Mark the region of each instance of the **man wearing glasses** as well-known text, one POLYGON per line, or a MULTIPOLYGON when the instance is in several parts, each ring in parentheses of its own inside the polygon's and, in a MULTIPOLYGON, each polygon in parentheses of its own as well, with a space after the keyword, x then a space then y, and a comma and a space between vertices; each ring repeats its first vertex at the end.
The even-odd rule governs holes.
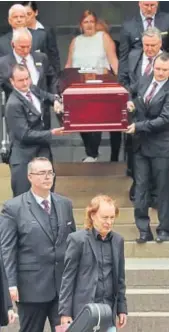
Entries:
POLYGON ((56 113, 60 112, 62 108, 59 97, 57 95, 51 94, 41 90, 36 86, 31 86, 31 80, 29 71, 25 66, 17 64, 13 69, 10 81, 14 89, 7 101, 5 112, 7 127, 11 144, 9 161, 11 173, 11 184, 14 197, 19 195, 29 190, 30 184, 27 178, 27 165, 33 158, 43 156, 52 161, 52 157, 50 145, 54 137, 63 133, 63 128, 56 128, 49 130, 45 130, 44 125, 45 102, 51 105, 54 105, 54 109, 56 113))
POLYGON ((48 318, 51 326, 51 331, 55 332, 55 326, 59 324, 58 313, 58 298, 60 286, 64 263, 64 256, 66 248, 66 241, 67 237, 70 233, 75 231, 75 225, 72 210, 72 204, 68 198, 50 192, 53 182, 54 175, 52 165, 50 161, 43 157, 32 159, 28 166, 28 178, 31 184, 31 190, 10 200, 4 206, 0 218, 1 246, 4 263, 9 286, 10 295, 12 300, 17 302, 20 325, 20 332, 43 332, 46 319, 48 318))

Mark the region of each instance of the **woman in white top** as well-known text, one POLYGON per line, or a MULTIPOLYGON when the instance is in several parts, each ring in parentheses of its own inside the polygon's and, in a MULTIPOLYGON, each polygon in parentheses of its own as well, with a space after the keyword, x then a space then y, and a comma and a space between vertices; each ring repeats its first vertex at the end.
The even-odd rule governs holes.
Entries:
MULTIPOLYGON (((116 75, 118 71, 118 60, 116 54, 116 47, 114 42, 110 36, 106 31, 98 31, 97 25, 98 21, 97 17, 95 13, 87 10, 83 13, 80 23, 81 34, 73 39, 70 45, 69 50, 67 62, 65 68, 103 68, 112 69, 116 75)), ((85 147, 87 157, 82 161, 87 162, 93 162, 97 161, 98 153, 99 146, 101 141, 101 133, 80 133, 85 147)))

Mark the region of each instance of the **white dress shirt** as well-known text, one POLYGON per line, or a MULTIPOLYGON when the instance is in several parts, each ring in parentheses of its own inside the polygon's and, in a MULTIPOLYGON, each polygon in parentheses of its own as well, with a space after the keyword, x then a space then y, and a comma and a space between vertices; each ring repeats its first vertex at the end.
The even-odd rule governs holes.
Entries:
POLYGON ((147 96, 148 96, 151 91, 153 87, 153 83, 156 82, 157 82, 158 85, 153 95, 153 96, 152 100, 155 96, 163 86, 168 80, 168 79, 161 81, 154 80, 156 79, 154 77, 151 83, 144 96, 144 101, 145 101, 147 96))
MULTIPOLYGON (((33 104, 36 109, 40 114, 42 113, 41 110, 41 105, 39 99, 30 91, 31 96, 33 103, 33 104)), ((17 89, 14 90, 16 90, 25 98, 29 101, 30 101, 28 97, 27 96, 27 92, 23 92, 17 89)))
POLYGON ((40 29, 44 29, 44 26, 38 21, 36 21, 36 24, 34 30, 40 29))
MULTIPOLYGON (((144 31, 147 30, 148 26, 148 23, 146 18, 140 10, 140 15, 142 19, 144 30, 144 31)), ((155 25, 155 16, 156 15, 152 16, 152 21, 151 26, 154 27, 155 25)))
MULTIPOLYGON (((31 78, 33 84, 36 85, 37 85, 39 78, 39 73, 34 63, 34 60, 31 54, 29 54, 25 57, 24 57, 26 60, 26 65, 29 71, 31 78)), ((15 51, 14 49, 13 53, 15 57, 18 64, 23 64, 22 61, 23 57, 19 56, 15 51)))
MULTIPOLYGON (((146 68, 149 63, 149 59, 148 61, 149 57, 144 53, 143 52, 142 62, 142 66, 141 70, 142 76, 144 75, 145 71, 146 68)), ((154 57, 153 58, 151 71, 150 74, 153 70, 153 68, 154 62, 157 56, 162 53, 161 49, 158 54, 154 57)))
POLYGON ((32 192, 34 191, 31 191, 38 205, 39 204, 44 210, 44 205, 41 203, 45 200, 47 200, 49 204, 50 210, 51 208, 51 197, 50 193, 46 199, 45 199, 39 196, 34 193, 32 192))

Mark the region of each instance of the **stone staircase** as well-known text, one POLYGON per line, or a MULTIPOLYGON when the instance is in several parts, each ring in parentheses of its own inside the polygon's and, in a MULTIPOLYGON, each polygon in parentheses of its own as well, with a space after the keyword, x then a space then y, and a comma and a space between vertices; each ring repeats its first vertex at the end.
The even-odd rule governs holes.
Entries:
MULTIPOLYGON (((158 244, 153 241, 143 245, 138 245, 134 241, 138 234, 134 222, 132 205, 128 198, 128 190, 132 181, 125 176, 125 165, 122 163, 115 164, 103 163, 91 164, 73 163, 75 164, 64 163, 55 165, 55 170, 57 175, 56 186, 56 191, 71 198, 73 203, 75 220, 78 228, 82 228, 85 214, 85 209, 91 198, 97 194, 101 193, 110 195, 115 198, 117 203, 120 208, 120 215, 116 221, 114 226, 114 230, 122 235, 125 240, 126 274, 127 294, 129 314, 127 327, 122 331, 127 332, 160 332, 169 332, 169 243, 158 244)), ((6 166, 0 164, 0 179, 1 183, 0 204, 5 200, 11 196, 9 171, 6 166)), ((156 211, 150 210, 152 225, 152 229, 155 234, 157 220, 156 211)), ((14 332, 18 330, 18 322, 14 326, 3 329, 3 332, 14 332)), ((46 325, 45 332, 51 331, 46 323, 46 325)))

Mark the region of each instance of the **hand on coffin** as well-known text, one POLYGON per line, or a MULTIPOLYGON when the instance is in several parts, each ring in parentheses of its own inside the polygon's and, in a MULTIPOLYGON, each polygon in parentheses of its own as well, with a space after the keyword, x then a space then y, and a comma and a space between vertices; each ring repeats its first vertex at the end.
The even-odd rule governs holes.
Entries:
POLYGON ((61 325, 68 324, 72 323, 73 320, 72 319, 70 316, 61 316, 61 325))
POLYGON ((64 127, 59 127, 61 128, 55 128, 51 130, 51 134, 55 136, 59 136, 64 134, 64 127))
POLYGON ((136 129, 135 123, 132 124, 128 126, 126 131, 124 131, 128 134, 134 134, 136 129))
POLYGON ((59 114, 64 112, 63 107, 63 103, 61 103, 57 100, 55 100, 54 105, 54 112, 58 114, 59 114))
POLYGON ((135 106, 133 102, 132 101, 128 101, 127 104, 127 108, 128 112, 133 112, 135 110, 135 106))

